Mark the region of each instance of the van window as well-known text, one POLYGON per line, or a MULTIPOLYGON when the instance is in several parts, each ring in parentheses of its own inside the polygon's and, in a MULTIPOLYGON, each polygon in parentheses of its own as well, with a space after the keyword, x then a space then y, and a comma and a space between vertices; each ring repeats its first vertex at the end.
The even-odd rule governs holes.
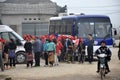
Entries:
POLYGON ((11 38, 16 42, 17 41, 17 37, 10 32, 9 34, 10 38, 11 38))
POLYGON ((0 34, 2 39, 6 39, 4 40, 9 41, 10 40, 9 35, 9 33, 8 32, 4 32, 0 34))
POLYGON ((12 33, 15 37, 16 35, 16 38, 20 40, 20 41, 25 40, 15 32, 11 32, 11 35, 12 33))
POLYGON ((15 35, 11 32, 2 32, 1 34, 0 32, 0 36, 1 38, 6 40, 7 42, 10 41, 11 37, 13 39, 15 43, 19 43, 17 42, 20 41, 16 36, 17 35, 15 35))

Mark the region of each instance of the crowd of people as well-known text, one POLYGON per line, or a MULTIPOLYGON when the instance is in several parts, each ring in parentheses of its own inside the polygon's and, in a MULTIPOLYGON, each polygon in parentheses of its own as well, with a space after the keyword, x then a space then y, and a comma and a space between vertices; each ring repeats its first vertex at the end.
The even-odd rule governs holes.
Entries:
POLYGON ((24 46, 25 50, 27 55, 26 54, 27 60, 26 58, 28 65, 27 63, 27 67, 30 62, 31 66, 33 65, 33 57, 31 56, 34 56, 35 61, 35 65, 33 66, 40 66, 40 56, 43 55, 44 55, 45 65, 43 66, 55 66, 53 65, 57 66, 59 65, 59 61, 60 62, 75 63, 73 62, 78 61, 79 63, 83 63, 85 58, 84 57, 84 59, 83 60, 81 54, 83 54, 84 56, 85 57, 85 46, 83 39, 81 38, 78 39, 77 37, 69 36, 69 37, 62 35, 58 37, 54 36, 55 35, 46 36, 36 37, 28 35, 24 35, 23 37, 26 41, 25 45, 24 46), (78 55, 78 58, 75 57, 78 55), (32 54, 33 52, 34 54, 34 55, 32 54))
MULTIPOLYGON (((58 66, 60 61, 61 62, 74 63, 76 62, 76 61, 80 63, 84 63, 85 59, 85 55, 86 53, 85 49, 86 49, 84 42, 85 41, 81 38, 79 38, 71 36, 65 36, 63 35, 59 36, 49 35, 51 36, 46 35, 39 37, 37 35, 37 37, 29 35, 24 35, 23 37, 26 41, 26 43, 24 45, 26 57, 26 63, 27 69, 29 66, 34 67, 32 66, 36 67, 41 66, 41 64, 40 60, 41 56, 44 56, 45 64, 44 66, 46 67, 48 66, 52 67, 53 66, 58 66), (34 66, 33 64, 33 60, 35 60, 34 66)), ((14 68, 16 67, 15 56, 16 45, 13 39, 9 39, 11 40, 8 42, 3 41, 3 46, 1 42, 0 45, 0 54, 2 54, 3 52, 4 57, 4 61, 5 69, 14 68)), ((93 49, 94 41, 91 34, 88 34, 88 43, 87 47, 88 61, 90 64, 93 62, 93 49)), ((96 54, 102 54, 102 51, 106 51, 104 52, 111 57, 111 52, 106 46, 104 41, 101 42, 101 46, 96 52, 96 54), (104 46, 103 44, 104 42, 104 46)), ((106 64, 108 71, 109 72, 110 72, 108 64, 108 60, 106 63, 106 64)), ((99 60, 98 63, 98 67, 97 72, 99 72, 99 60)))
POLYGON ((1 59, 0 59, 0 62, 2 67, 1 70, 2 69, 3 72, 4 68, 6 69, 8 69, 8 66, 10 66, 11 68, 15 68, 16 67, 16 60, 15 60, 15 51, 17 47, 13 39, 10 39, 10 41, 8 42, 3 41, 2 39, 0 39, 1 50, 0 49, 1 59), (4 63, 4 67, 3 67, 3 63, 4 63), (2 59, 2 58, 4 58, 2 59), (3 59, 5 59, 3 60, 3 59))

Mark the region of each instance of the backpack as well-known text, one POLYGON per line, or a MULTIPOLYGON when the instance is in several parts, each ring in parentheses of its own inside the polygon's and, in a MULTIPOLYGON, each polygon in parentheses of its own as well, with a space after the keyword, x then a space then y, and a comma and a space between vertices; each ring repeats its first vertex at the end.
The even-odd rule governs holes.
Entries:
POLYGON ((14 58, 15 56, 15 51, 14 50, 10 50, 8 53, 10 58, 14 58))

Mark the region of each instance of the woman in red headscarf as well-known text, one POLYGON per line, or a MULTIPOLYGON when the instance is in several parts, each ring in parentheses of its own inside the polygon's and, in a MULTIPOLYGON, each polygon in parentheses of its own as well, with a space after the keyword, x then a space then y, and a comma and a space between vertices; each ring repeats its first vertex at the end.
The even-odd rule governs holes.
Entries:
POLYGON ((85 46, 84 42, 82 38, 79 39, 78 50, 78 62, 80 63, 84 63, 85 59, 85 46))
POLYGON ((25 52, 26 50, 26 56, 27 68, 29 67, 29 63, 30 64, 32 68, 33 64, 33 58, 32 47, 32 43, 31 43, 29 38, 25 39, 28 41, 24 44, 25 52))
POLYGON ((63 47, 63 46, 60 40, 57 40, 55 43, 55 47, 56 49, 54 57, 55 59, 54 58, 55 62, 55 65, 59 65, 59 58, 61 54, 61 50, 63 47))

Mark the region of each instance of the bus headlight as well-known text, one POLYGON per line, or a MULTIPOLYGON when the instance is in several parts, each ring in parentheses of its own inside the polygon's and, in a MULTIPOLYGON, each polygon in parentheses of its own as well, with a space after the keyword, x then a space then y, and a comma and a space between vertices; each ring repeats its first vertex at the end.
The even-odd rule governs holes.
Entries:
POLYGON ((98 43, 98 41, 94 41, 94 44, 97 45, 98 43))

